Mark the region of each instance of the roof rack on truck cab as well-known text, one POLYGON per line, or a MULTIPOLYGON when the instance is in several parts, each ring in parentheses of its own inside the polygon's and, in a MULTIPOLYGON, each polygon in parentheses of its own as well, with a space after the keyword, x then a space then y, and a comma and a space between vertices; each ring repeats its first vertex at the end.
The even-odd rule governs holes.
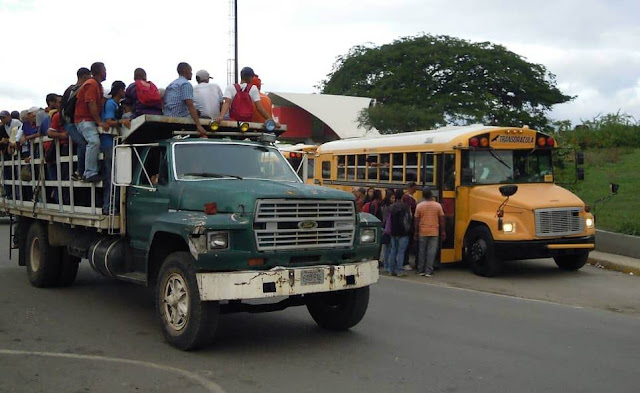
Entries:
MULTIPOLYGON (((150 143, 178 136, 188 136, 199 137, 195 124, 191 118, 181 117, 173 117, 157 115, 142 115, 132 120, 130 129, 122 128, 122 143, 131 144, 150 143)), ((276 137, 286 131, 286 124, 269 132, 265 123, 244 122, 232 120, 224 120, 219 123, 210 119, 200 119, 200 123, 207 131, 207 137, 215 138, 248 139, 270 143, 275 142, 276 137)))

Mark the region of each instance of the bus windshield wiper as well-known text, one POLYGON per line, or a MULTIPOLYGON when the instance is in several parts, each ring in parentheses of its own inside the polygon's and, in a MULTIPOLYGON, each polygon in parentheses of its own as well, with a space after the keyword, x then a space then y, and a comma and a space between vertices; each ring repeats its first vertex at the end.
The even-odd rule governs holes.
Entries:
POLYGON ((235 175, 223 174, 211 173, 203 172, 197 173, 194 172, 190 173, 185 173, 181 175, 184 176, 192 176, 210 178, 232 178, 240 180, 243 180, 243 178, 239 176, 235 175))
POLYGON ((492 150, 494 149, 489 149, 490 154, 497 160, 510 170, 511 170, 511 167, 502 159, 492 150))

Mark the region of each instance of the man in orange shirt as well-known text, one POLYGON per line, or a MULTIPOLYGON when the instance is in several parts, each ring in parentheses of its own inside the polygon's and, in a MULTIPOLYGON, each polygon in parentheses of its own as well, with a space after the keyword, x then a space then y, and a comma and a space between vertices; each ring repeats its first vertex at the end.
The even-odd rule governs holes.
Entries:
MULTIPOLYGON (((257 87, 260 93, 260 102, 262 106, 269 116, 273 117, 272 108, 272 103, 269 97, 261 92, 261 79, 256 74, 253 78, 251 83, 257 87)), ((257 107, 254 103, 253 111, 253 115, 251 121, 259 123, 264 123, 266 120, 258 111, 257 107)))
POLYGON ((102 122, 101 114, 104 106, 104 95, 101 83, 106 79, 106 68, 104 64, 100 62, 95 62, 91 67, 92 78, 87 80, 78 90, 74 116, 74 122, 78 130, 86 141, 85 168, 83 177, 86 181, 93 182, 98 182, 103 179, 98 173, 98 158, 100 145, 100 141, 98 133, 98 128, 102 127, 106 132, 110 127, 102 122))
POLYGON ((415 212, 415 237, 418 241, 418 253, 417 274, 428 277, 433 276, 435 258, 439 247, 439 235, 445 240, 445 230, 444 214, 441 204, 433 200, 433 194, 429 187, 425 186, 422 191, 424 200, 417 205, 415 212))

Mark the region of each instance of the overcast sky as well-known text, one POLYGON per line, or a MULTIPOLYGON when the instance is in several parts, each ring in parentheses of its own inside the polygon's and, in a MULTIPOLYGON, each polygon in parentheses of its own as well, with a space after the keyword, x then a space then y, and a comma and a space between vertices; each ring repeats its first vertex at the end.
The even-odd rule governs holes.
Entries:
MULTIPOLYGON (((514 0, 326 0, 316 1, 285 0, 273 1, 239 0, 239 66, 251 65, 262 79, 265 91, 312 93, 318 91, 315 87, 330 71, 336 57, 345 53, 354 45, 369 43, 381 45, 400 37, 424 33, 449 35, 474 41, 489 41, 501 44, 532 62, 544 64, 556 76, 559 88, 566 94, 578 96, 574 101, 554 107, 551 116, 555 119, 570 119, 575 123, 602 114, 620 110, 640 119, 640 2, 636 0, 540 0, 533 2, 514 0)), ((169 1, 117 0, 98 2, 67 0, 0 0, 0 27, 3 49, 0 59, 0 109, 19 110, 34 106, 45 106, 44 97, 49 92, 62 93, 67 86, 75 81, 75 70, 96 61, 105 62, 108 80, 103 83, 106 92, 116 78, 130 84, 135 67, 145 67, 149 78, 162 88, 177 77, 175 69, 178 62, 187 61, 195 71, 205 68, 221 86, 226 84, 230 21, 228 0, 191 0, 169 1)))

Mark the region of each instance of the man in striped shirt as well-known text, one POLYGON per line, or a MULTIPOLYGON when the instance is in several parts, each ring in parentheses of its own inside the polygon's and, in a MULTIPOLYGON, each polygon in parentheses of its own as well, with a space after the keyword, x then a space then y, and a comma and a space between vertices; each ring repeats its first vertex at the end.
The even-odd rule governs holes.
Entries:
POLYGON ((194 103, 194 94, 193 87, 190 82, 192 75, 192 68, 188 63, 182 62, 178 64, 177 70, 179 77, 167 86, 164 96, 163 115, 175 117, 191 117, 196 124, 196 128, 202 138, 208 138, 204 128, 200 124, 198 115, 194 103))

